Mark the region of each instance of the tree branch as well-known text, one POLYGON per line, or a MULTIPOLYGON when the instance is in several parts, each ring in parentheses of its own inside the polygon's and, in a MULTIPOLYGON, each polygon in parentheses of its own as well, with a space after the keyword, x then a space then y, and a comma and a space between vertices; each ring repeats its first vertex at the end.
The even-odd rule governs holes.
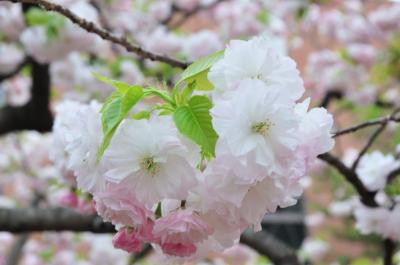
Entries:
POLYGON ((41 132, 47 132, 52 129, 53 119, 52 115, 49 109, 50 85, 50 81, 49 66, 38 63, 29 57, 28 61, 32 68, 32 72, 31 76, 32 80, 31 91, 31 99, 25 106, 19 107, 14 107, 8 106, 0 109, 0 135, 14 131, 25 130, 35 130, 41 132))
POLYGON ((254 233, 248 230, 247 230, 241 235, 240 242, 249 246, 254 249, 261 254, 266 256, 276 265, 297 265, 301 264, 297 256, 295 251, 289 247, 284 243, 272 235, 265 231, 254 233))
MULTIPOLYGON (((73 210, 65 208, 18 208, 16 209, 0 209, 0 231, 6 231, 14 233, 40 232, 47 231, 65 231, 103 233, 112 233, 116 232, 114 226, 110 223, 103 222, 101 217, 96 215, 83 215, 73 210)), ((241 235, 241 242, 257 250, 260 254, 265 255, 271 259, 275 264, 288 265, 299 264, 295 251, 282 242, 266 232, 254 233, 247 231, 241 235)), ((146 252, 142 254, 144 255, 150 250, 145 248, 146 252)), ((140 256, 134 258, 139 260, 140 256)))
POLYGON ((363 148, 359 153, 356 159, 353 163, 352 166, 352 170, 356 170, 357 166, 361 159, 371 146, 373 143, 377 138, 384 130, 386 128, 387 122, 384 122, 379 128, 375 130, 373 134, 371 135, 366 144, 363 148))
POLYGON ((112 233, 116 231, 112 224, 103 222, 100 216, 83 215, 73 210, 65 208, 18 208, 16 209, 0 209, 0 231, 8 231, 14 233, 36 232, 49 231, 67 231, 84 232, 84 231, 96 233, 112 233))
POLYGON ((385 239, 383 244, 384 256, 384 265, 393 265, 393 257, 395 253, 395 250, 396 246, 395 242, 390 239, 385 239))
POLYGON ((397 168, 390 172, 387 177, 387 183, 389 183, 393 181, 399 174, 400 176, 400 167, 398 168, 397 168))
POLYGON ((28 62, 28 58, 25 58, 21 63, 17 65, 15 69, 14 68, 11 72, 3 74, 0 75, 0 83, 7 79, 8 79, 14 76, 19 73, 22 69, 28 62))
POLYGON ((330 102, 335 99, 341 99, 343 96, 342 92, 338 90, 331 90, 326 93, 320 104, 320 107, 324 107, 327 108, 330 102))
POLYGON ((389 116, 383 117, 373 120, 368 121, 351 127, 345 129, 339 130, 333 133, 333 137, 335 138, 342 135, 352 133, 357 131, 368 127, 386 124, 391 121, 394 122, 399 123, 400 121, 400 117, 397 117, 396 115, 398 111, 395 112, 395 113, 389 116))
POLYGON ((357 191, 361 198, 361 201, 366 205, 370 207, 379 207, 375 200, 376 192, 372 192, 367 189, 362 182, 355 171, 348 167, 341 161, 337 158, 329 153, 325 153, 318 156, 318 158, 324 161, 332 166, 338 170, 352 185, 357 191))
POLYGON ((84 19, 79 17, 69 10, 60 5, 56 4, 43 0, 0 0, 1 1, 7 1, 17 3, 23 3, 35 5, 39 6, 48 11, 53 11, 58 13, 66 17, 79 26, 84 29, 88 32, 93 33, 101 37, 102 39, 107 40, 120 45, 124 47, 128 52, 132 52, 136 54, 141 57, 149 59, 153 61, 158 61, 166 63, 172 66, 182 68, 186 68, 188 64, 175 59, 170 58, 170 57, 153 53, 144 49, 137 45, 135 45, 128 41, 128 39, 124 37, 119 37, 110 32, 106 30, 102 29, 93 23, 84 19))

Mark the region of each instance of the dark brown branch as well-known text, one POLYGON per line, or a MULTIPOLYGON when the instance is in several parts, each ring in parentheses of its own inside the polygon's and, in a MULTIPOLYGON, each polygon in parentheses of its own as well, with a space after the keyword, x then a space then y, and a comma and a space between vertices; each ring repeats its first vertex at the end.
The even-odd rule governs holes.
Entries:
POLYGON ((373 134, 371 135, 366 144, 363 148, 359 153, 356 159, 353 163, 352 168, 352 170, 356 170, 357 166, 361 159, 366 153, 371 146, 377 138, 384 130, 386 128, 387 122, 384 122, 379 128, 375 130, 373 134))
MULTIPOLYGON (((47 231, 65 231, 103 233, 114 233, 115 229, 112 224, 103 222, 100 216, 92 215, 83 215, 70 209, 62 208, 20 208, 16 209, 0 209, 0 231, 6 231, 14 233, 40 232, 47 231)), ((276 264, 299 264, 295 252, 283 243, 271 235, 264 231, 255 234, 250 232, 242 233, 241 242, 257 250, 260 254, 265 255, 271 259, 276 264)), ((144 252, 143 255, 148 253, 144 252)), ((146 251, 150 251, 148 248, 146 251)))
POLYGON ((387 183, 389 183, 393 181, 396 177, 400 175, 400 167, 390 172, 387 177, 387 183))
POLYGON ((393 259, 395 252, 396 246, 395 242, 389 239, 385 239, 383 244, 384 256, 384 265, 392 265, 394 264, 393 259))
POLYGON ((174 59, 167 56, 156 54, 146 50, 137 45, 132 44, 127 38, 123 37, 119 37, 110 32, 106 30, 102 29, 93 23, 84 19, 79 17, 69 10, 57 4, 51 3, 47 1, 43 0, 0 0, 1 1, 8 1, 16 3, 23 3, 36 5, 41 7, 48 11, 53 11, 58 13, 66 17, 79 26, 88 32, 93 33, 101 37, 102 39, 107 40, 120 45, 124 47, 128 52, 132 52, 143 58, 149 59, 153 61, 157 61, 166 63, 172 66, 181 68, 185 68, 189 65, 187 63, 174 59))
POLYGON ((332 100, 341 99, 343 96, 342 92, 337 90, 331 90, 326 93, 320 104, 320 107, 325 107, 326 109, 331 101, 332 103, 332 100))
POLYGON ((248 230, 241 235, 240 242, 249 246, 254 249, 261 254, 266 256, 276 265, 297 265, 301 264, 297 256, 295 251, 289 247, 284 243, 272 235, 265 231, 254 233, 248 230))
POLYGON ((53 122, 53 118, 49 108, 50 86, 50 81, 49 66, 38 63, 32 59, 28 59, 30 65, 32 69, 31 79, 32 77, 31 94, 31 99, 25 106, 19 107, 14 107, 8 106, 0 109, 0 135, 3 134, 15 131, 24 130, 35 130, 41 132, 47 132, 51 130, 53 122))
POLYGON ((84 231, 96 233, 112 233, 116 231, 112 224, 103 222, 100 216, 83 215, 75 211, 64 208, 19 208, 17 209, 0 209, 0 231, 8 231, 14 233, 39 232, 44 231, 67 231, 84 232, 84 231))
POLYGON ((400 122, 400 117, 398 117, 395 115, 390 115, 392 116, 383 117, 373 120, 362 123, 348 128, 337 131, 333 133, 333 137, 335 138, 342 135, 352 133, 362 129, 367 128, 373 126, 382 125, 388 123, 389 121, 396 122, 396 123, 400 122))
POLYGON ((329 153, 325 153, 318 156, 318 158, 324 161, 338 170, 352 185, 357 191, 361 198, 361 201, 366 205, 370 207, 377 207, 378 205, 375 200, 376 192, 372 192, 367 189, 362 182, 355 171, 348 167, 340 160, 329 153))
POLYGON ((12 77, 19 73, 26 64, 27 64, 28 60, 26 57, 21 63, 17 65, 15 69, 8 73, 2 74, 0 76, 0 82, 4 82, 3 81, 12 77))

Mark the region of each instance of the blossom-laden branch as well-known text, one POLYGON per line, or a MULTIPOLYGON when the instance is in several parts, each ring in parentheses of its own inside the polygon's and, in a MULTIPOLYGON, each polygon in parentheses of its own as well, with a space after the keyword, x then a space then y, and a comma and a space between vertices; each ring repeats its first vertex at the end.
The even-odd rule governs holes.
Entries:
MULTIPOLYGON (((81 232, 104 233, 116 233, 115 227, 110 223, 104 222, 100 216, 94 215, 84 215, 70 209, 64 208, 18 208, 16 209, 0 209, 0 231, 6 231, 14 233, 21 233, 51 231, 66 231, 81 232)), ((291 264, 295 265, 300 264, 294 251, 284 243, 265 232, 257 233, 248 232, 242 233, 241 242, 253 248, 261 254, 265 255, 269 258, 276 264, 284 265, 291 264)))
POLYGON ((184 68, 188 67, 188 63, 183 62, 169 57, 168 56, 156 54, 146 50, 139 46, 131 43, 127 38, 117 36, 110 32, 99 27, 95 24, 80 17, 76 15, 71 11, 58 4, 51 3, 47 1, 43 0, 0 0, 1 1, 7 1, 17 3, 22 3, 36 5, 48 11, 53 11, 58 13, 66 17, 86 31, 97 35, 103 39, 122 46, 129 52, 132 52, 136 54, 140 57, 148 59, 153 61, 157 61, 165 63, 175 67, 184 68))
MULTIPOLYGON (((344 163, 334 156, 328 153, 320 155, 318 157, 337 169, 353 186, 357 191, 363 204, 369 207, 375 208, 380 206, 375 199, 376 191, 372 191, 368 190, 361 180, 356 170, 359 163, 364 155, 383 131, 390 121, 399 122, 400 118, 396 116, 400 112, 400 108, 396 108, 389 116, 375 120, 366 122, 338 132, 333 136, 335 137, 349 133, 355 132, 361 129, 372 126, 379 125, 379 126, 372 134, 369 138, 365 146, 361 150, 351 167, 352 168, 347 167, 344 163)), ((383 242, 384 258, 384 265, 393 265, 393 258, 396 246, 395 242, 387 237, 383 242)), ((388 183, 394 179, 400 172, 400 168, 396 168, 388 174, 386 179, 388 183)))

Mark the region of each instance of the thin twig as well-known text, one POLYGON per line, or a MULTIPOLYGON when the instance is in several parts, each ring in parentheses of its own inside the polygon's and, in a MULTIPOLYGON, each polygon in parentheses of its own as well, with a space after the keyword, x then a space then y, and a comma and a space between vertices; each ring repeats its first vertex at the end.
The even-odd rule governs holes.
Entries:
POLYGON ((392 114, 392 115, 364 122, 363 123, 340 130, 333 133, 333 137, 335 138, 342 135, 352 133, 362 129, 374 126, 386 124, 391 121, 394 122, 399 123, 400 121, 400 117, 395 116, 398 112, 397 108, 392 114))
POLYGON ((359 153, 356 159, 353 163, 352 166, 352 170, 356 170, 357 167, 361 159, 366 153, 371 146, 377 138, 384 130, 386 128, 387 122, 385 123, 383 123, 379 128, 375 130, 373 134, 371 135, 366 144, 363 148, 359 153))
POLYGON ((175 67, 184 68, 188 67, 188 63, 183 62, 169 57, 168 56, 156 54, 146 50, 137 45, 132 44, 127 38, 123 37, 119 37, 110 32, 99 27, 93 23, 75 15, 73 12, 67 9, 60 5, 43 0, 0 0, 1 1, 7 1, 17 3, 24 3, 36 5, 41 7, 48 11, 53 11, 58 13, 66 17, 79 26, 84 29, 88 32, 96 34, 102 38, 102 39, 107 40, 120 45, 124 47, 128 52, 132 52, 143 58, 146 58, 155 61, 163 62, 175 67))

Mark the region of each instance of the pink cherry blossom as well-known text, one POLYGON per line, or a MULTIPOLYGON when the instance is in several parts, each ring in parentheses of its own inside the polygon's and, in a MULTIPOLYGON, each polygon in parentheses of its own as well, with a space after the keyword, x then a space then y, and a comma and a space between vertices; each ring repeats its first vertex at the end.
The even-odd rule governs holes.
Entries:
POLYGON ((114 246, 115 247, 126 251, 130 253, 133 252, 140 252, 142 249, 141 241, 138 239, 134 231, 130 231, 132 230, 128 228, 122 228, 115 234, 112 241, 114 246))

